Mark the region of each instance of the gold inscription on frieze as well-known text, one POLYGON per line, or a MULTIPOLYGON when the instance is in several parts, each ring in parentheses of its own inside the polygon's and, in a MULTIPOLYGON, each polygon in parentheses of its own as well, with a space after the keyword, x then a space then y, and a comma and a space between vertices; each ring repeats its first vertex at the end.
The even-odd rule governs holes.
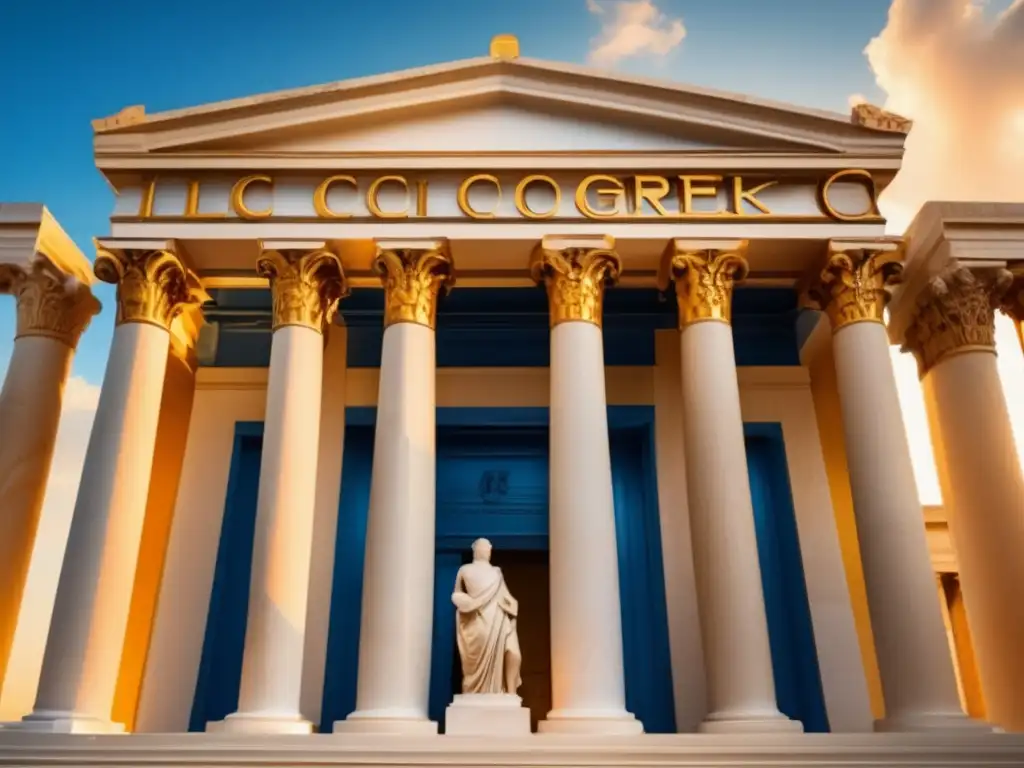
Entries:
POLYGON ((584 217, 594 219, 610 219, 626 215, 625 206, 625 187, 621 181, 613 176, 602 174, 587 176, 577 187, 575 195, 575 201, 577 209, 584 217), (589 195, 591 188, 600 183, 606 185, 593 190, 602 208, 597 210, 589 203, 589 195))
POLYGON ((819 192, 819 202, 825 213, 831 218, 841 221, 854 221, 877 218, 879 214, 877 203, 877 188, 869 171, 861 169, 846 169, 834 173, 821 184, 819 192), (848 213, 838 210, 830 198, 831 189, 834 183, 844 180, 858 182, 866 187, 868 194, 868 205, 864 210, 858 213, 848 213))
POLYGON ((474 219, 495 219, 501 200, 501 186, 499 180, 492 174, 477 174, 467 178, 459 185, 456 198, 458 206, 462 213, 474 219), (470 202, 469 197, 472 186, 479 183, 487 183, 494 187, 496 194, 496 199, 493 210, 483 211, 475 209, 470 202))
MULTIPOLYGON (((722 175, 681 175, 677 177, 678 183, 678 194, 680 205, 680 213, 687 215, 695 213, 693 205, 693 197, 702 197, 717 198, 719 191, 719 185, 723 180, 722 175)), ((719 210, 714 210, 710 215, 718 215, 723 213, 719 210)))
POLYGON ((273 180, 269 175, 255 174, 242 178, 234 184, 230 193, 230 205, 235 214, 241 218, 249 220, 257 220, 270 218, 273 214, 273 204, 269 205, 266 209, 256 211, 248 208, 245 202, 245 195, 247 190, 252 184, 261 183, 268 185, 273 190, 273 180))
POLYGON ((517 185, 515 191, 515 208, 523 217, 538 220, 554 218, 558 213, 561 203, 561 191, 557 182, 549 176, 537 174, 524 177, 517 185), (527 191, 530 186, 544 184, 549 186, 553 195, 553 202, 548 211, 537 211, 531 208, 526 198, 527 191))
POLYGON ((321 181, 314 191, 313 205, 318 217, 328 219, 336 219, 351 218, 351 213, 338 212, 330 208, 327 199, 330 189, 337 184, 348 184, 357 189, 357 180, 352 176, 343 174, 331 176, 321 181))
MULTIPOLYGON (((816 179, 796 177, 789 179, 703 173, 613 175, 601 173, 587 175, 578 182, 559 181, 547 174, 528 174, 512 179, 481 171, 458 180, 454 187, 454 202, 462 216, 479 221, 499 219, 549 220, 568 217, 562 208, 562 197, 572 195, 578 215, 590 220, 676 220, 738 219, 860 222, 881 220, 877 205, 877 189, 870 171, 846 168, 816 179), (761 196, 769 189, 783 185, 803 195, 808 210, 777 213, 769 206, 773 198, 761 196), (501 201, 506 194, 513 197, 515 212, 501 213, 501 201), (838 190, 852 187, 856 188, 852 203, 838 190)), ((442 211, 451 204, 451 180, 432 186, 429 179, 391 174, 362 178, 349 174, 331 174, 312 185, 312 206, 316 219, 333 220, 370 219, 401 220, 429 218, 428 208, 439 200, 442 211), (333 208, 328 201, 331 190, 348 186, 365 204, 364 212, 335 202, 333 208)), ((275 179, 267 174, 251 174, 239 179, 232 184, 226 212, 200 210, 201 179, 187 179, 182 214, 153 214, 158 178, 146 179, 141 187, 138 218, 222 219, 232 213, 245 220, 267 220, 275 215, 273 201, 261 210, 252 207, 251 186, 268 187, 273 198, 275 179)), ((299 185, 292 183, 277 194, 293 195, 299 185)), ((432 215, 446 216, 440 210, 432 215)))
POLYGON ((385 175, 372 180, 367 192, 367 207, 373 217, 381 219, 404 219, 409 217, 409 187, 407 179, 403 176, 397 175, 385 175), (405 207, 398 211, 385 211, 381 208, 379 199, 381 187, 386 184, 397 184, 403 188, 405 196, 405 207))

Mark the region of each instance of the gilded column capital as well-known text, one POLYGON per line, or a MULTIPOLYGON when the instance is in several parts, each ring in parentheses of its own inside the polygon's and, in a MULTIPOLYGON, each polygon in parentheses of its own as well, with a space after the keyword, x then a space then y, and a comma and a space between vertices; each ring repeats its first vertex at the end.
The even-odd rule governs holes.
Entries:
POLYGON ((659 283, 665 289, 669 282, 674 282, 678 299, 679 325, 680 331, 697 322, 716 321, 731 324, 733 287, 745 279, 750 269, 745 257, 746 241, 719 247, 689 247, 684 243, 673 241, 669 246, 663 258, 659 283))
POLYGON ((116 324, 133 323, 145 323, 155 325, 169 331, 175 318, 187 307, 197 307, 209 299, 196 274, 186 267, 174 252, 162 249, 119 249, 99 246, 94 268, 97 279, 117 285, 117 307, 116 324))
POLYGON ((264 248, 257 263, 257 274, 269 280, 272 296, 273 331, 286 326, 303 326, 322 334, 335 317, 339 301, 348 293, 340 258, 327 248, 264 248))
POLYGON ((804 303, 810 308, 827 313, 834 333, 851 324, 863 322, 884 323, 884 310, 891 297, 891 288, 902 281, 903 272, 902 255, 896 247, 871 246, 837 247, 831 246, 823 270, 804 292, 804 303))
POLYGON ((374 270, 380 278, 385 292, 384 328, 399 323, 412 323, 435 329, 438 300, 441 294, 454 286, 454 265, 445 241, 405 242, 377 242, 377 250, 373 263, 374 270))
POLYGON ((608 247, 590 247, 575 245, 559 248, 543 243, 534 252, 531 265, 531 277, 536 283, 545 285, 549 302, 550 324, 552 328, 563 322, 578 321, 588 322, 601 327, 602 323, 604 289, 612 286, 618 281, 621 271, 621 260, 614 250, 612 238, 604 238, 608 247))
POLYGON ((39 336, 55 339, 74 349, 92 319, 101 310, 101 304, 93 295, 89 286, 64 273, 42 258, 37 258, 30 266, 0 264, 0 292, 12 294, 16 298, 17 314, 16 337, 39 336))
POLYGON ((973 351, 995 352, 994 314, 1014 279, 1007 269, 988 269, 978 273, 954 261, 938 275, 932 278, 919 296, 915 313, 904 335, 903 351, 913 352, 918 363, 919 376, 923 378, 926 373, 942 360, 951 355, 973 351))

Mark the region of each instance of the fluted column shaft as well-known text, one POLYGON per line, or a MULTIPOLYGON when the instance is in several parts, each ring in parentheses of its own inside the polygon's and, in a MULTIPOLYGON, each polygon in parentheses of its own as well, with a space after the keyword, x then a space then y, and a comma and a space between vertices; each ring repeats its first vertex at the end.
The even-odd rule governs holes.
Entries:
POLYGON ((321 245, 306 248, 266 243, 256 270, 270 281, 273 306, 273 329, 246 631, 238 709, 220 723, 208 723, 208 730, 253 733, 310 733, 313 725, 301 711, 301 687, 314 520, 322 386, 324 332, 332 320, 345 286, 339 257, 321 245))
POLYGON ((684 426, 688 500, 697 591, 707 681, 708 713, 700 728, 705 733, 799 731, 802 725, 783 716, 777 706, 744 436, 731 324, 732 287, 748 272, 742 243, 720 248, 693 248, 684 243, 674 243, 666 254, 662 277, 675 280, 679 308, 684 426))
MULTIPOLYGON (((1009 284, 1011 275, 1001 270, 975 273, 954 263, 929 283, 920 297, 916 315, 906 333, 905 345, 917 358, 929 416, 932 441, 935 448, 943 499, 960 569, 960 582, 973 639, 989 722, 1008 730, 1024 731, 1024 602, 1019 594, 1024 581, 1024 485, 995 354, 994 312, 1009 284)), ((1009 296, 1006 308, 1014 310, 1009 296)))
POLYGON ((0 683, 4 679, 45 494, 59 423, 64 389, 78 340, 100 307, 87 285, 77 282, 42 258, 28 268, 0 264, 0 291, 12 293, 17 299, 17 326, 14 349, 0 395, 0 502, 4 508, 0 520, 0 626, 0 683))
POLYGON ((385 288, 385 327, 383 343, 365 556, 357 686, 356 711, 334 725, 335 732, 369 732, 407 734, 437 733, 437 723, 428 720, 428 709, 433 613, 435 534, 436 409, 435 388, 435 333, 438 296, 453 283, 453 266, 444 242, 379 244, 374 264, 385 288))
POLYGON ((883 319, 889 286, 898 282, 903 268, 897 251, 878 248, 831 250, 820 276, 810 290, 811 305, 826 311, 832 324, 835 363, 850 481, 878 665, 885 701, 885 717, 875 723, 876 730, 895 731, 931 730, 973 725, 962 712, 940 606, 935 597, 935 585, 923 520, 883 319))
POLYGON ((608 243, 603 247, 572 245, 560 249, 543 244, 534 258, 533 277, 547 287, 551 320, 549 530, 552 685, 552 709, 538 727, 542 733, 642 733, 643 725, 626 711, 618 565, 607 412, 602 331, 603 290, 618 280, 620 261, 608 243))
POLYGON ((34 711, 21 722, 23 728, 70 732, 110 732, 122 727, 110 721, 141 541, 172 322, 186 307, 195 306, 206 298, 197 279, 172 252, 164 250, 101 250, 94 265, 97 277, 117 285, 117 323, 87 452, 57 591, 34 711))

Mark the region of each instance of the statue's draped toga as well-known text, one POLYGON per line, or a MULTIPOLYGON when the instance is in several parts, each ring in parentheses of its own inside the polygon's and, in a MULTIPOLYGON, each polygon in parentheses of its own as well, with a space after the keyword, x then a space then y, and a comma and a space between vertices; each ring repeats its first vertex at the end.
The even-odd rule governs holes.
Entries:
POLYGON ((456 607, 456 623, 457 643, 462 665, 462 693, 514 693, 521 683, 519 672, 521 655, 516 629, 518 603, 509 592, 500 569, 481 559, 460 570, 452 600, 456 607))

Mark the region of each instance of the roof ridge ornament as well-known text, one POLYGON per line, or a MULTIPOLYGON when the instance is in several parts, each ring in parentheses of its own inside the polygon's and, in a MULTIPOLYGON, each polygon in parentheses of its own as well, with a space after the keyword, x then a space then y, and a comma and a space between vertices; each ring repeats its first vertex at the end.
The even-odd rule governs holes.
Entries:
POLYGON ((515 35, 507 34, 500 34, 493 37, 490 44, 490 57, 499 60, 513 60, 519 58, 519 43, 518 39, 515 35))
POLYGON ((867 128, 895 133, 908 134, 914 121, 883 109, 879 107, 865 102, 853 106, 851 110, 851 123, 867 128))
POLYGON ((92 121, 92 126, 95 133, 100 133, 145 122, 146 120, 145 105, 132 105, 124 108, 114 115, 98 119, 92 121))

